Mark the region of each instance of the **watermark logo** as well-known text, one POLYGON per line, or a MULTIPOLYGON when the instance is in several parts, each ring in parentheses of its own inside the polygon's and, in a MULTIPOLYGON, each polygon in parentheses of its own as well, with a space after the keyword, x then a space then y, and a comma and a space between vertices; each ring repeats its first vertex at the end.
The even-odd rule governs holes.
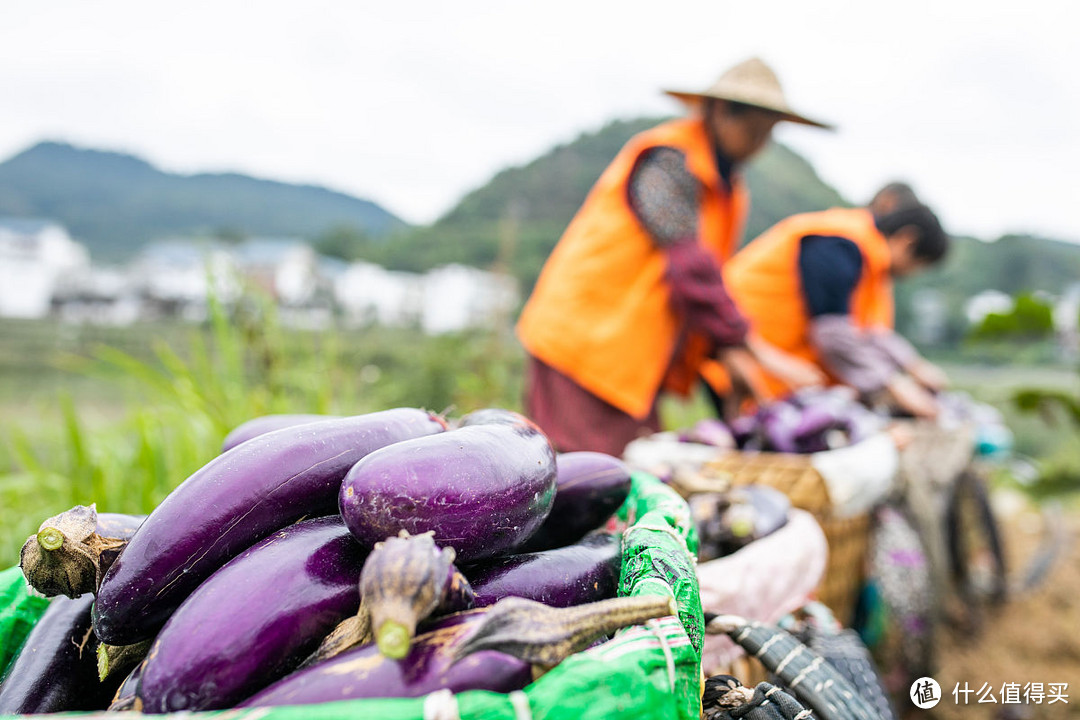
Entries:
POLYGON ((910 697, 914 705, 921 709, 929 709, 934 707, 941 701, 942 697, 941 687, 937 681, 930 677, 922 677, 915 681, 910 688, 910 697))

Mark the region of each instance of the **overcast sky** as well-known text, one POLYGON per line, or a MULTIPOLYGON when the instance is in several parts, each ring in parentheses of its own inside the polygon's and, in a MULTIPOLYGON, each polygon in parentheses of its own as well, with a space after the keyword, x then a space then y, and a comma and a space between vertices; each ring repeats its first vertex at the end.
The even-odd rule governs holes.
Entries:
POLYGON ((988 237, 1027 231, 1080 241, 1080 47, 1076 6, 1063 0, 850 2, 676 0, 636 2, 450 0, 411 2, 169 2, 138 0, 56 1, 6 4, 0 24, 0 160, 44 138, 135 153, 164 169, 178 172, 238 171, 283 181, 315 183, 374 200, 412 223, 430 222, 503 167, 520 164, 611 119, 680 112, 680 105, 660 93, 662 87, 701 89, 731 64, 756 54, 775 67, 794 107, 839 125, 837 134, 796 126, 782 127, 776 136, 810 158, 824 179, 853 201, 865 200, 884 180, 907 178, 942 217, 950 231, 988 237))

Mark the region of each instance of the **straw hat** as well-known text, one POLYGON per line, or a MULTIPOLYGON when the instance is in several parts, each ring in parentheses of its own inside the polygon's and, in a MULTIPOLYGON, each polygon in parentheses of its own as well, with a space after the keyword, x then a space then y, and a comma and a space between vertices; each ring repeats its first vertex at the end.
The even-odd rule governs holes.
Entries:
POLYGON ((669 90, 663 91, 668 94, 690 104, 696 104, 707 98, 715 98, 749 105, 778 113, 787 121, 829 129, 834 129, 831 125, 810 119, 794 111, 788 104, 784 97, 780 83, 775 73, 759 58, 751 58, 725 71, 711 86, 701 92, 669 90))

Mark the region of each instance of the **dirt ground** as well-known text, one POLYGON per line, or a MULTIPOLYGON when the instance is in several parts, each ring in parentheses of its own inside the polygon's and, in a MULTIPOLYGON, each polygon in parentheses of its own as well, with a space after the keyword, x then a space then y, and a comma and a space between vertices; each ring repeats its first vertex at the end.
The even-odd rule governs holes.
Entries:
MULTIPOLYGON (((981 634, 973 638, 955 629, 940 636, 939 666, 934 676, 941 686, 944 699, 932 710, 913 710, 905 717, 939 720, 1008 720, 1080 718, 1080 510, 1075 507, 1063 514, 1061 523, 1067 529, 1065 549, 1053 566, 1047 579, 1029 593, 1016 595, 1002 607, 986 617, 981 634), (1050 704, 1049 691, 1041 704, 1024 703, 1023 688, 1028 683, 1041 683, 1048 692, 1052 683, 1068 683, 1064 693, 1069 701, 1050 704), (1005 683, 1019 683, 1020 704, 1003 704, 1002 689, 1005 683), (958 705, 952 693, 957 684, 963 689, 965 682, 974 692, 958 705), (979 691, 988 684, 997 703, 978 703, 979 691)), ((1002 514, 1010 572, 1025 567, 1039 546, 1042 535, 1039 516, 1027 509, 1002 514)))

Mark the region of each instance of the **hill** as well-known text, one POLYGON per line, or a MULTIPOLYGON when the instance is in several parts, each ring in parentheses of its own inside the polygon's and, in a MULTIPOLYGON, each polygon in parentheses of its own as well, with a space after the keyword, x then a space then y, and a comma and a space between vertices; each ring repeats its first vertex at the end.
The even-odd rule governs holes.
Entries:
POLYGON ((75 237, 86 243, 95 259, 120 260, 149 240, 167 235, 212 233, 313 236, 339 225, 353 225, 376 238, 407 227, 404 222, 375 203, 319 187, 268 181, 233 173, 184 175, 164 172, 136 157, 119 153, 85 149, 44 141, 0 164, 0 215, 53 218, 63 223, 75 237))
MULTIPOLYGON (((663 117, 613 121, 597 131, 583 134, 570 143, 558 146, 526 165, 507 169, 495 175, 488 183, 466 195, 454 208, 429 227, 418 228, 382 248, 367 246, 358 253, 366 258, 402 270, 421 270, 453 260, 483 267, 499 264, 509 267, 526 288, 531 287, 543 263, 599 175, 631 136, 660 122, 663 117)), ((754 199, 746 235, 750 238, 786 215, 845 203, 838 193, 819 179, 809 163, 787 148, 775 143, 747 168, 747 179, 754 199)))

